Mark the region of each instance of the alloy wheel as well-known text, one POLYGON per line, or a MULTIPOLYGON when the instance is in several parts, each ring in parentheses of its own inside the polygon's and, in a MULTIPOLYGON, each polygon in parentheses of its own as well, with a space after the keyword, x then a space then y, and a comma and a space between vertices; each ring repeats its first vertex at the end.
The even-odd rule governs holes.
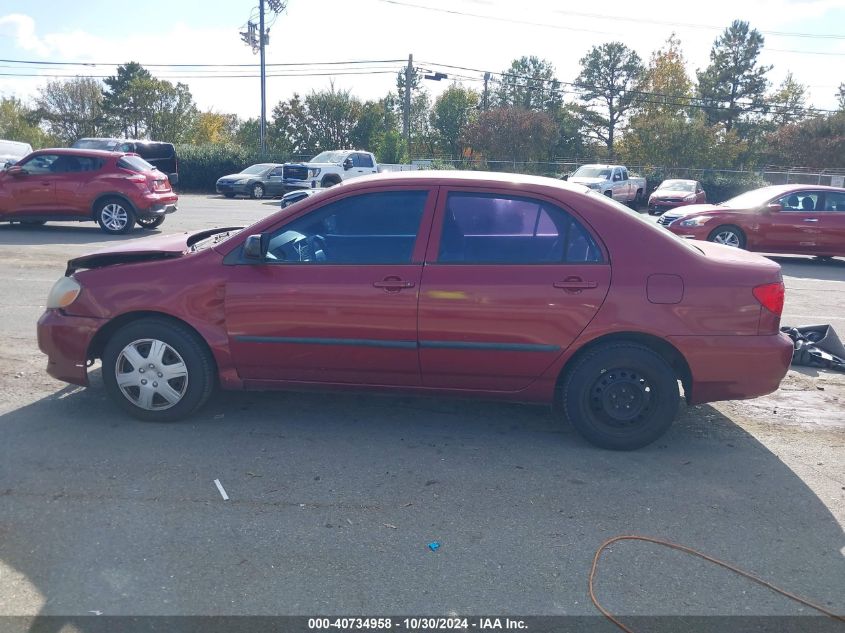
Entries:
POLYGON ((126 226, 129 220, 129 215, 126 209, 118 203, 109 203, 102 208, 101 215, 102 222, 106 229, 117 232, 122 231, 126 226))

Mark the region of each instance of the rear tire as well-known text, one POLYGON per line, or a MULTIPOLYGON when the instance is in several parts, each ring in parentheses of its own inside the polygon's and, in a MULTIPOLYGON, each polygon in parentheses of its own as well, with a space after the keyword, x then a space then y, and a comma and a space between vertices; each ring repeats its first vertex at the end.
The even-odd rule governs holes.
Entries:
POLYGON ((145 421, 170 422, 187 417, 201 407, 209 398, 214 388, 216 371, 213 358, 202 340, 191 330, 181 323, 159 318, 145 318, 128 324, 117 331, 107 342, 102 357, 102 374, 106 389, 113 400, 131 416, 145 421))
POLYGON ((102 230, 108 234, 125 234, 132 230, 135 223, 135 214, 133 209, 124 201, 118 198, 110 198, 101 202, 97 207, 95 211, 95 217, 102 230))
POLYGON ((142 218, 140 217, 136 219, 137 223, 144 229, 152 229, 156 228, 162 224, 165 219, 165 215, 161 215, 150 218, 142 218))
POLYGON ((716 243, 718 243, 738 248, 745 248, 746 242, 746 237, 744 233, 739 227, 732 225, 723 225, 714 229, 708 236, 707 240, 716 243))
POLYGON ((605 343, 582 356, 566 374, 560 394, 563 409, 568 419, 579 433, 592 444, 609 450, 633 450, 651 444, 668 430, 677 414, 679 399, 677 378, 671 366, 655 352, 639 343, 605 343))

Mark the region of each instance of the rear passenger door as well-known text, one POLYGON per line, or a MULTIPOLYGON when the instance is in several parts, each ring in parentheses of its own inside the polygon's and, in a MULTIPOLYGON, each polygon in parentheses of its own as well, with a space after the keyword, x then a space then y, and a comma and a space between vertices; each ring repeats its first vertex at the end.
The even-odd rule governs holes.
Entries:
POLYGON ((818 203, 819 209, 818 217, 821 231, 819 244, 817 250, 819 255, 845 256, 845 192, 824 191, 818 203))
POLYGON ((520 391, 541 375, 576 338, 598 311, 609 289, 611 267, 595 236, 571 213, 546 198, 517 196, 506 192, 442 187, 422 275, 419 303, 419 329, 420 363, 424 387, 520 391))

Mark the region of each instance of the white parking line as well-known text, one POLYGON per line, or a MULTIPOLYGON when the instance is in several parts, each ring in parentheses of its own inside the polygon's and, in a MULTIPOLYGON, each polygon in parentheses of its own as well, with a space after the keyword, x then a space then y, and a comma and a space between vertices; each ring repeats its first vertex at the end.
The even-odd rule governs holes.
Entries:
POLYGON ((229 498, 219 479, 215 479, 214 482, 223 499, 224 500, 228 500, 229 498))

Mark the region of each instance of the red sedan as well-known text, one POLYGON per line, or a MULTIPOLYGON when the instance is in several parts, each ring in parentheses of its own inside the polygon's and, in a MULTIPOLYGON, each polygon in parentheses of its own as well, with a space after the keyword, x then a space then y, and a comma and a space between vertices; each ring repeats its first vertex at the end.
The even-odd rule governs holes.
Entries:
POLYGON ((529 176, 450 172, 416 172, 363 177, 338 185, 243 229, 223 229, 137 240, 70 261, 66 275, 55 284, 37 330, 51 376, 86 386, 89 361, 101 359, 105 387, 117 403, 138 419, 172 421, 197 411, 217 385, 226 389, 356 388, 560 404, 566 418, 592 443, 612 449, 634 449, 652 442, 670 427, 678 408, 680 381, 688 403, 759 396, 775 390, 788 369, 793 343, 778 331, 784 291, 779 265, 760 256, 712 244, 693 245, 652 224, 627 208, 582 186, 529 176))
POLYGON ((748 192, 717 205, 699 205, 686 207, 682 213, 666 213, 658 221, 672 232, 681 236, 710 241, 759 252, 799 254, 823 257, 845 256, 845 189, 821 186, 801 185, 767 186, 748 192))
POLYGON ((648 210, 650 215, 657 215, 680 206, 705 203, 707 201, 706 194, 700 182, 686 179, 669 179, 663 181, 650 195, 648 201, 648 210))

